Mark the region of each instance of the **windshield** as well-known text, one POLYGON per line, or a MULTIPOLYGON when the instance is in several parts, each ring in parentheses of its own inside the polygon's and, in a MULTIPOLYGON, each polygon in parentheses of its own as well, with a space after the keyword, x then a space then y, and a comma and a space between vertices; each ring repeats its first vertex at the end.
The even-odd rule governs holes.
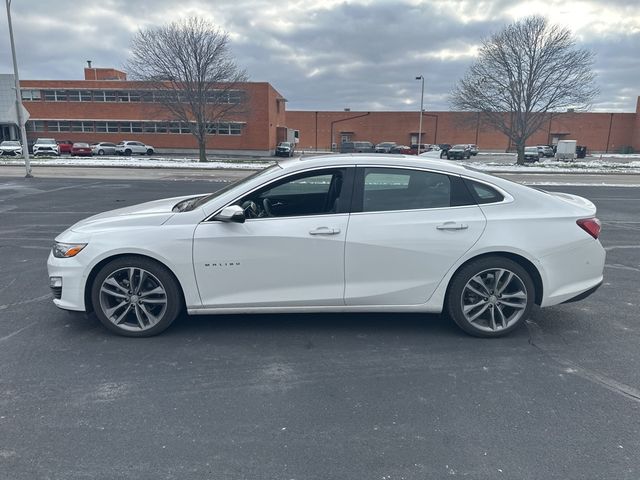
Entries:
POLYGON ((0 145, 5 146, 20 146, 20 143, 17 141, 3 141, 0 145))
POLYGON ((56 144, 56 143, 55 139, 51 139, 46 138, 42 139, 38 139, 36 143, 43 144, 56 144))
POLYGON ((466 149, 467 147, 467 145, 459 144, 457 145, 456 145, 451 149, 466 149))
POLYGON ((271 172, 276 169, 281 168, 277 163, 262 170, 256 172, 236 182, 230 184, 217 191, 207 195, 195 197, 182 201, 175 205, 172 210, 175 212, 181 212, 190 211, 203 205, 217 197, 253 179, 271 172))

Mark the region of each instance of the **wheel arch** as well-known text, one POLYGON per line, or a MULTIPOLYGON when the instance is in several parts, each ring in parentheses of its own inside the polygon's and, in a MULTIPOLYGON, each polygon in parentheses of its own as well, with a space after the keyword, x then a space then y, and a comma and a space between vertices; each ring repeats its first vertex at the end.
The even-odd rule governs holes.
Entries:
POLYGON ((542 277, 537 267, 528 259, 521 255, 512 252, 502 251, 494 251, 492 252, 486 252, 475 256, 468 259, 460 265, 459 265, 451 276, 447 286, 444 305, 446 305, 453 278, 455 277, 460 270, 470 263, 479 259, 489 257, 501 257, 509 259, 517 263, 527 271, 533 281, 535 292, 534 303, 539 306, 541 304, 543 297, 543 284, 542 277))
POLYGON ((119 253, 107 257, 103 259, 95 265, 93 267, 87 277, 84 288, 84 301, 86 314, 94 310, 91 298, 91 292, 94 281, 99 271, 107 264, 117 259, 125 257, 136 257, 151 261, 165 268, 173 278, 178 286, 178 289, 183 309, 185 308, 185 297, 182 285, 174 271, 166 264, 151 256, 138 253, 119 253))

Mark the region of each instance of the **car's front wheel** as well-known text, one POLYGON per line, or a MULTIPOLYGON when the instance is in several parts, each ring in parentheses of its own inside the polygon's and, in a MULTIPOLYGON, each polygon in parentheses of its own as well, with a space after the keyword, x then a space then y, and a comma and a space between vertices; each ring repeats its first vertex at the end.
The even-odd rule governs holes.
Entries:
POLYGON ((523 323, 529 316, 533 307, 535 295, 535 288, 530 275, 521 265, 507 258, 501 257, 484 257, 471 262, 463 267, 452 279, 447 298, 447 309, 450 316, 461 329, 470 334, 479 337, 497 337, 507 334, 523 323))
POLYGON ((173 276, 165 267, 150 259, 138 257, 121 257, 106 264, 98 273, 93 282, 91 296, 95 314, 104 326, 117 334, 134 337, 144 337, 156 335, 170 326, 182 309, 183 302, 178 284, 173 276))
POLYGON ((154 154, 154 150, 152 149, 147 149, 146 154, 150 156, 154 154))

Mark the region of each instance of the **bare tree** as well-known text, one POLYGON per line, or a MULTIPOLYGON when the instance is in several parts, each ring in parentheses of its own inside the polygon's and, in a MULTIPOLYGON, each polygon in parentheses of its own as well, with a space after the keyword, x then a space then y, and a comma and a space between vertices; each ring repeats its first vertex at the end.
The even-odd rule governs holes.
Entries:
POLYGON ((229 120, 230 116, 245 113, 248 102, 247 93, 242 91, 240 84, 248 79, 246 73, 237 66, 229 50, 227 34, 208 21, 197 17, 190 17, 167 25, 140 30, 131 42, 131 55, 127 64, 127 69, 135 79, 145 81, 154 92, 154 99, 172 119, 188 125, 191 132, 196 138, 199 146, 199 158, 202 163, 206 161, 207 136, 221 120, 229 120))
POLYGON ((524 149, 527 139, 539 129, 552 112, 557 112, 570 107, 579 110, 588 108, 593 98, 598 94, 593 69, 593 52, 578 48, 570 30, 549 24, 544 17, 533 16, 511 24, 482 42, 478 57, 452 91, 450 101, 455 109, 480 112, 483 122, 489 123, 509 137, 517 149, 519 165, 524 163, 524 149))

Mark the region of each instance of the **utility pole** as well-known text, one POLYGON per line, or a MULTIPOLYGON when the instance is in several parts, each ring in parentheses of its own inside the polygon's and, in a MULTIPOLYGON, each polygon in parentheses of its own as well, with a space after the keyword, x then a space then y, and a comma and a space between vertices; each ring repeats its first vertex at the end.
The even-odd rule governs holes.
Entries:
POLYGON ((422 122, 423 113, 424 93, 424 75, 416 76, 416 80, 421 80, 422 85, 421 94, 420 110, 419 117, 419 122, 418 143, 417 154, 420 155, 421 147, 422 122))
POLYGON ((17 63, 15 48, 10 10, 11 0, 6 0, 6 4, 8 24, 14 72, 16 101, 16 113, 18 125, 20 129, 21 135, 22 150, 25 162, 25 169, 26 173, 25 178, 33 178, 31 168, 25 124, 27 122, 22 120, 22 112, 23 108, 22 103, 19 77, 17 63))

